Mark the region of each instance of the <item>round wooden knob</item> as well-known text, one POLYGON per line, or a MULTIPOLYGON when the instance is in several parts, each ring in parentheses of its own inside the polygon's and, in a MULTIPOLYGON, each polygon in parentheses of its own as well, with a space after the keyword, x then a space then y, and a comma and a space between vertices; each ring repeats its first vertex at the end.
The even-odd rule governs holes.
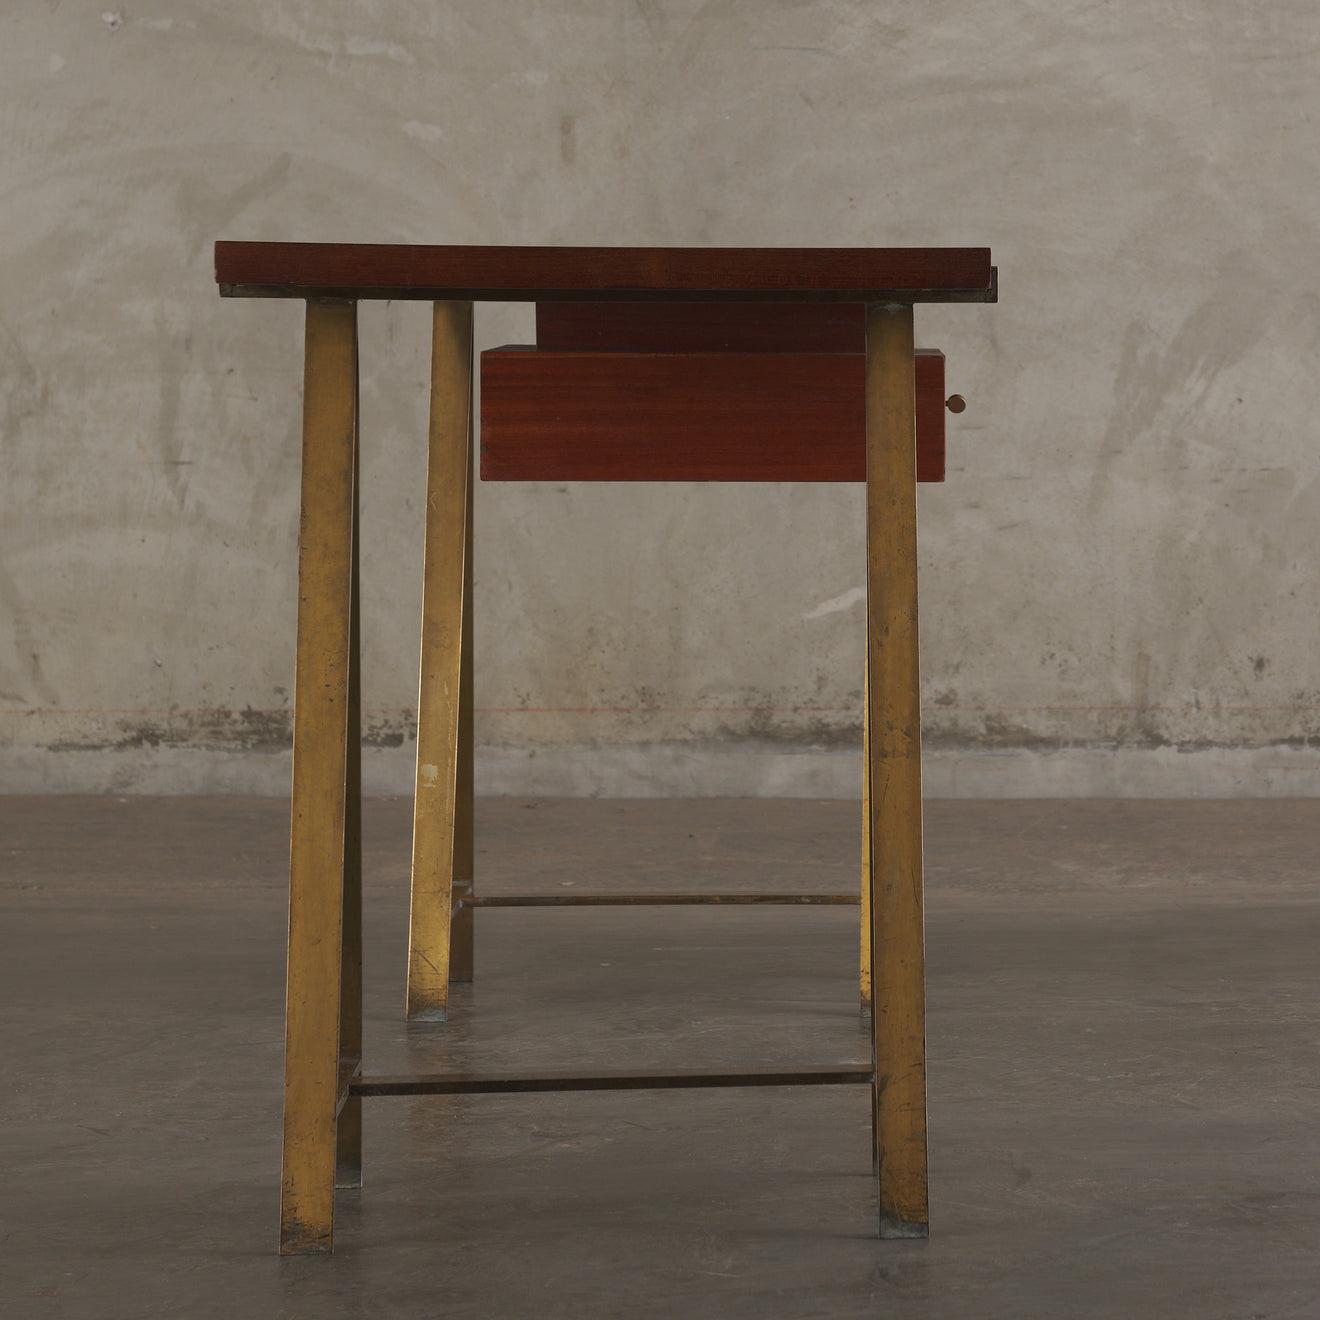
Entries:
POLYGON ((955 414, 959 414, 966 410, 966 400, 960 394, 953 394, 946 399, 946 406, 949 411, 955 414))

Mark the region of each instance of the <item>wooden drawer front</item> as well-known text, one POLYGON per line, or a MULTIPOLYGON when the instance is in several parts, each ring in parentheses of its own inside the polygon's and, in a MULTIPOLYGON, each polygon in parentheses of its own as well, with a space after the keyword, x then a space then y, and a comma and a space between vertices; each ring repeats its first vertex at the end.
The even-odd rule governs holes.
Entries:
MULTIPOLYGON (((589 352, 507 347, 481 353, 481 476, 483 480, 546 480, 865 481, 864 356, 858 353, 760 352, 589 352)), ((935 350, 919 350, 916 357, 917 480, 943 481, 945 465, 944 356, 935 350)))
POLYGON ((543 350, 570 352, 618 352, 865 353, 865 305, 857 303, 632 303, 558 302, 536 304, 536 345, 543 350))

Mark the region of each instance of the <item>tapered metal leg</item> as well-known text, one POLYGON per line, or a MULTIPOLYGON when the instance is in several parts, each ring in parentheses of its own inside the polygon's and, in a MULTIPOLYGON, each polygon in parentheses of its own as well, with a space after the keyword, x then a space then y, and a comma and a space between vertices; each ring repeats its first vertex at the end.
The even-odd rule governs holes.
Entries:
POLYGON ((434 304, 431 401, 423 591, 423 618, 418 723, 407 1015, 411 1019, 444 1021, 447 1013, 451 958, 451 906, 455 873, 464 866, 470 878, 470 804, 464 822, 459 800, 471 801, 471 790, 461 791, 464 634, 471 630, 465 618, 470 538, 468 531, 472 437, 472 303, 441 302, 434 304), (461 856, 466 836, 468 857, 461 856))
MULTIPOLYGON (((357 374, 355 370, 354 393, 354 484, 351 579, 347 754, 345 777, 344 874, 340 1030, 341 1073, 360 1063, 362 1052, 362 899, 360 605, 360 513, 357 492, 360 481, 360 407, 357 374)), ((336 1188, 356 1188, 362 1185, 362 1097, 347 1096, 338 1117, 337 1138, 336 1188)))
POLYGON ((870 897, 872 940, 872 1021, 875 1074, 873 1097, 880 1231, 884 1238, 926 1237, 928 1214, 920 708, 917 591, 915 449, 915 386, 912 306, 871 305, 867 308, 867 373, 866 390, 868 597, 867 645, 870 897))
POLYGON ((453 858, 454 903, 452 908, 449 982, 472 982, 474 973, 474 909, 470 906, 459 906, 458 899, 472 896, 474 881, 474 760, 473 659, 473 497, 474 463, 468 462, 468 488, 465 523, 466 531, 463 584, 461 658, 453 858))
POLYGON ((863 796, 861 883, 860 965, 860 1011, 865 1015, 871 1013, 872 991, 871 869, 870 845, 871 823, 870 736, 869 664, 864 672, 863 767, 863 796))
MULTIPOLYGON (((863 713, 863 794, 860 949, 860 1012, 864 1019, 872 1014, 872 960, 871 875, 871 811, 869 663, 864 666, 863 713)), ((879 1133, 873 1084, 872 1134, 873 1174, 879 1175, 879 1133)))
POLYGON ((356 306, 352 302, 309 300, 307 308, 291 840, 290 896, 280 1253, 329 1252, 332 1246, 339 1083, 350 713, 355 482, 356 306))

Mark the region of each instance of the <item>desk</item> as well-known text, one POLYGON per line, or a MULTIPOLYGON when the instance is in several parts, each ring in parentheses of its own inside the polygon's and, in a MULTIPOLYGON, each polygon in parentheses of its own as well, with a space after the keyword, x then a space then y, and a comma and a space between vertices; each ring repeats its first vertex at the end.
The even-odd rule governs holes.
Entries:
POLYGON ((223 295, 305 299, 306 320, 280 1251, 285 1254, 328 1252, 332 1248, 335 1188, 361 1186, 361 1101, 368 1096, 701 1086, 870 1084, 880 1237, 924 1237, 928 1232, 920 747, 915 484, 917 479, 914 303, 995 301, 997 276, 987 249, 661 249, 303 244, 219 242, 215 275, 223 295), (450 976, 470 974, 472 846, 472 533, 473 302, 482 301, 590 304, 859 304, 864 306, 864 470, 867 489, 867 645, 863 912, 872 994, 872 1066, 819 1066, 751 1072, 369 1078, 362 1075, 359 606, 358 601, 358 414, 356 304, 369 299, 427 299, 434 307, 408 1010, 415 1019, 444 1021, 450 976))

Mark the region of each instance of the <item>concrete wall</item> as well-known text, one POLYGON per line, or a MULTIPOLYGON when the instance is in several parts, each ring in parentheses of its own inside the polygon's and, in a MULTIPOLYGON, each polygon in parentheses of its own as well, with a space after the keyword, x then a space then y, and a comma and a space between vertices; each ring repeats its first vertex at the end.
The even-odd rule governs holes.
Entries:
MULTIPOLYGON (((950 420, 950 481, 920 492, 928 784, 938 793, 1309 793, 1320 789, 1318 342, 1320 338, 1319 18, 1300 0, 961 4, 838 0, 496 0, 418 5, 411 0, 52 0, 6 7, 0 22, 0 424, 0 789, 283 790, 287 786, 295 593, 301 305, 219 299, 210 272, 214 238, 585 244, 991 245, 1002 277, 1000 305, 919 308, 917 342, 943 348, 969 411, 950 420)), ((858 779, 862 570, 861 491, 838 486, 587 486, 528 483, 478 490, 477 588, 481 779, 486 791, 853 793, 858 779)), ((407 790, 415 694, 428 321, 424 305, 363 306, 365 677, 374 788, 407 790)), ((481 345, 529 339, 530 308, 482 308, 481 345)))

